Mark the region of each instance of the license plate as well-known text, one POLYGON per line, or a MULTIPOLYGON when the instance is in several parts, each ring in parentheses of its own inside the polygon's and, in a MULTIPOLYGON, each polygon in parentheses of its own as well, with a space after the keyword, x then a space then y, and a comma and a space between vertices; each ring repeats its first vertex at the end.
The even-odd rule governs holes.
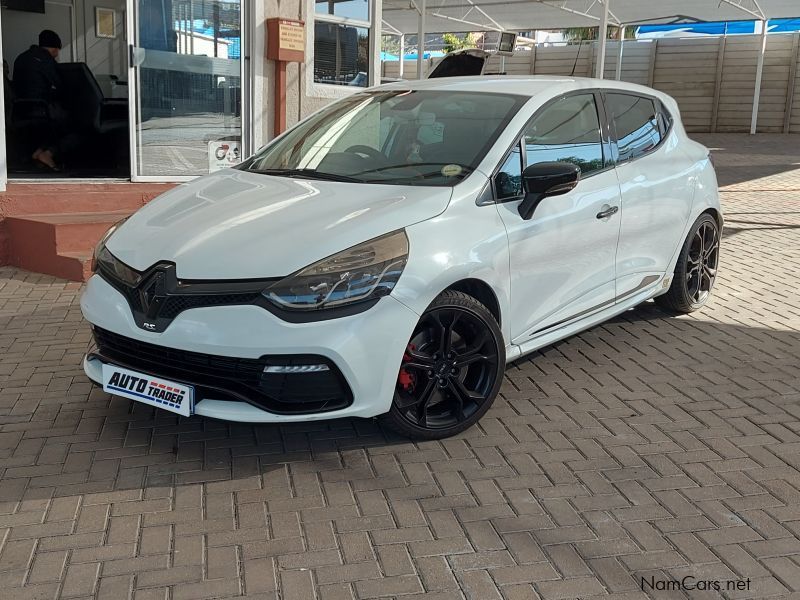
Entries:
POLYGON ((108 393, 153 406, 185 416, 190 416, 193 412, 193 387, 108 364, 102 364, 103 388, 108 393))

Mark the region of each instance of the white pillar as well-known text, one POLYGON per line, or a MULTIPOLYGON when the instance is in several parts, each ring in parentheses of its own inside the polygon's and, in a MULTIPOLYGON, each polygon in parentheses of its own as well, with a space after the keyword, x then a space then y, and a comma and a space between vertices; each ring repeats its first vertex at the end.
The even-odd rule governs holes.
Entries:
POLYGON ((621 73, 623 57, 623 51, 626 26, 621 26, 619 30, 619 37, 618 44, 619 42, 616 70, 615 78, 618 82, 621 78, 621 73))
POLYGON ((425 64, 423 58, 425 46, 425 29, 426 25, 425 21, 426 17, 426 0, 419 0, 419 18, 418 29, 417 52, 418 56, 417 61, 417 67, 418 79, 423 79, 425 74, 424 69, 425 64))
MULTIPOLYGON (((6 191, 7 185, 7 162, 6 143, 5 120, 6 116, 4 113, 5 100, 4 99, 4 86, 0 86, 0 116, 3 118, 0 118, 0 192, 6 191)), ((0 47, 2 47, 2 33, 0 29, 0 47)))
POLYGON ((371 3, 370 9, 371 17, 371 30, 369 36, 369 48, 371 56, 370 67, 368 75, 368 85, 379 85, 381 81, 381 58, 382 24, 382 2, 376 1, 371 3))
POLYGON ((399 66, 399 73, 398 77, 402 80, 404 73, 404 66, 405 44, 405 34, 401 34, 399 37, 399 57, 400 61, 399 66))
POLYGON ((608 25, 609 7, 610 0, 603 0, 603 11, 598 35, 599 43, 599 53, 597 59, 595 74, 595 78, 602 79, 604 71, 606 51, 606 42, 608 25))
POLYGON ((756 134, 761 89, 763 68, 765 53, 767 34, 767 20, 760 20, 761 29, 760 48, 758 58, 752 110, 751 121, 750 134, 756 134))

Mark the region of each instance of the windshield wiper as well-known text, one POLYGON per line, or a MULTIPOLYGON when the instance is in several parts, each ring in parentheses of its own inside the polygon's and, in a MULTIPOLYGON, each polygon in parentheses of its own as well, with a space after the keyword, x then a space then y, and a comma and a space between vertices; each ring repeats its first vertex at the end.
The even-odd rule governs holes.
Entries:
MULTIPOLYGON (((362 171, 355 173, 355 175, 360 175, 381 172, 394 169, 409 168, 409 167, 414 168, 426 166, 447 165, 455 164, 463 170, 457 174, 468 174, 472 172, 472 168, 470 167, 454 163, 440 162, 421 162, 419 163, 408 163, 383 166, 362 171)), ((440 171, 437 171, 417 176, 420 177, 428 177, 437 174, 442 175, 440 171)))
POLYGON ((249 169, 250 172, 261 174, 321 180, 355 183, 364 183, 364 180, 349 176, 319 171, 312 169, 261 169, 259 170, 249 169))

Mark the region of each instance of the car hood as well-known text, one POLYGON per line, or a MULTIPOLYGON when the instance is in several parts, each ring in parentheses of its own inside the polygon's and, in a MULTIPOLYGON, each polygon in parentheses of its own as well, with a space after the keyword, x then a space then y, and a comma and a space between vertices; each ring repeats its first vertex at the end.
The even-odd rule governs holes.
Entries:
POLYGON ((107 248, 120 260, 140 272, 161 261, 175 262, 178 276, 187 279, 233 279, 278 277, 288 275, 318 260, 367 240, 433 217, 444 211, 453 192, 450 187, 406 186, 348 183, 280 177, 228 169, 198 179, 168 191, 132 215, 108 240, 107 248))

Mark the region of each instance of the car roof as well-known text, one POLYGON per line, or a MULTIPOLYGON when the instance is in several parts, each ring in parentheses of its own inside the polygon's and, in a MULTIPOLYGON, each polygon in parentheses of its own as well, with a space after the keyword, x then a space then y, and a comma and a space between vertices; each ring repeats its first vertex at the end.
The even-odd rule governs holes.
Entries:
POLYGON ((379 86, 380 89, 444 90, 453 92, 460 91, 469 92, 508 93, 532 97, 545 93, 550 97, 575 90, 603 88, 619 90, 660 97, 665 95, 651 88, 631 83, 613 80, 545 75, 523 75, 519 76, 499 75, 484 75, 480 76, 446 77, 418 80, 402 80, 379 86))

